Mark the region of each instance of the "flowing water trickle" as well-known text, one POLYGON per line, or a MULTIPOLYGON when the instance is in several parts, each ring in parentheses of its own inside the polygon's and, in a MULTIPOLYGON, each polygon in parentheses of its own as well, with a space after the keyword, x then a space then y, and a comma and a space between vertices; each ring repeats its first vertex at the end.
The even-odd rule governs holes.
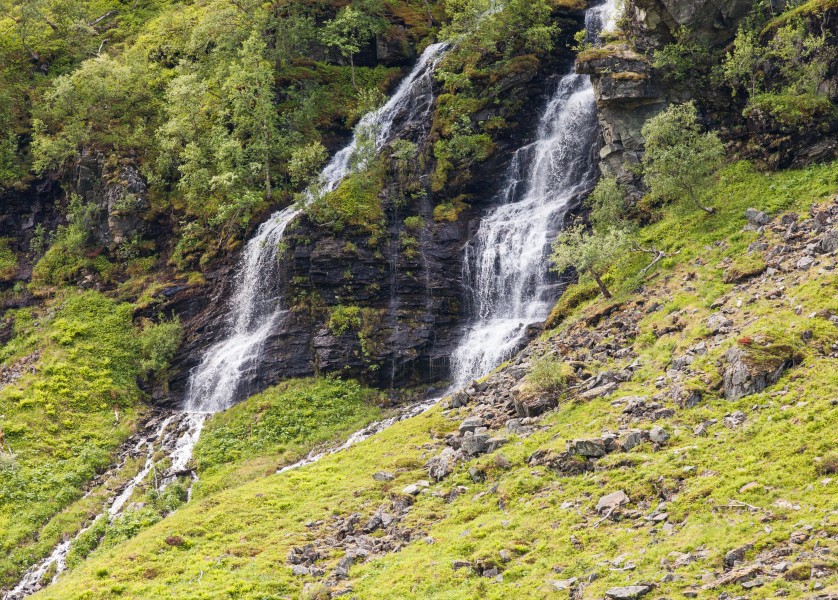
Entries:
MULTIPOLYGON (((545 320, 558 294, 557 282, 549 277, 548 260, 550 243, 562 225, 567 213, 594 184, 598 172, 594 153, 599 135, 593 89, 588 77, 571 73, 561 79, 540 120, 535 143, 517 150, 507 173, 507 183, 498 198, 500 205, 484 218, 475 237, 466 250, 464 278, 468 286, 469 305, 474 321, 468 328, 452 359, 454 387, 461 387, 473 379, 485 375, 513 354, 525 338, 528 326, 545 320)), ((614 27, 616 0, 590 9, 586 15, 588 38, 595 42, 600 33, 614 27)))

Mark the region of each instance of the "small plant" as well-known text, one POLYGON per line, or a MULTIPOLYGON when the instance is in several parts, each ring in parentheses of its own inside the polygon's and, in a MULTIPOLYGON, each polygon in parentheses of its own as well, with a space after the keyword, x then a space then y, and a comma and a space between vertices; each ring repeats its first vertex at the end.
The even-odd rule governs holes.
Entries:
POLYGON ((526 378, 528 383, 538 392, 554 394, 558 394, 564 391, 574 374, 572 367, 562 361, 554 354, 548 355, 536 358, 531 361, 529 371, 526 378))
POLYGON ((817 462, 815 468, 816 472, 819 476, 832 475, 838 474, 838 452, 830 452, 817 462))

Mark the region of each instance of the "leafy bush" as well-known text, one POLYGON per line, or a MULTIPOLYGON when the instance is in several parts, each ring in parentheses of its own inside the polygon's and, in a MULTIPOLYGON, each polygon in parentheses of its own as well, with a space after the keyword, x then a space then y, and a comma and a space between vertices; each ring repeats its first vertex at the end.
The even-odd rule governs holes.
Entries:
POLYGON ((574 374, 572 367, 562 361, 554 354, 550 354, 532 359, 526 378, 526 381, 533 387, 535 391, 552 394, 558 394, 564 391, 574 374))
POLYGON ((358 331, 362 324, 361 308, 357 306, 348 306, 338 305, 332 309, 328 324, 330 331, 335 335, 342 336, 351 330, 358 331))

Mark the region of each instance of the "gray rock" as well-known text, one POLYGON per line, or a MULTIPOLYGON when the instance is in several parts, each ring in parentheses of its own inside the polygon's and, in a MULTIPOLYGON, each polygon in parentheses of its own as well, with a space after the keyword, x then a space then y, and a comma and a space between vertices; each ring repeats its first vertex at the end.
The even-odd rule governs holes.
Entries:
POLYGON ((713 334, 724 333, 728 331, 733 324, 733 322, 720 312, 715 312, 705 321, 709 331, 713 334))
POLYGON ((508 441, 507 437, 498 436, 489 438, 486 443, 487 447, 487 452, 491 453, 495 451, 506 444, 508 441))
POLYGON ((575 440, 567 442, 567 450, 569 453, 590 458, 595 458, 607 455, 606 444, 602 439, 586 439, 584 440, 575 440))
POLYGON ((464 420, 459 427, 459 431, 462 433, 467 432, 474 432, 477 428, 486 426, 482 417, 476 416, 471 416, 464 420))
POLYGON ((549 585, 554 589, 558 591, 564 591, 569 589, 573 586, 578 582, 578 578, 570 578, 572 579, 558 580, 552 580, 548 581, 549 585))
POLYGON ((729 415, 728 415, 723 418, 723 422, 724 426, 730 429, 735 429, 741 426, 746 420, 746 415, 741 411, 736 411, 729 415))
POLYGON ((623 490, 620 490, 606 495, 600 498, 596 505, 595 509, 598 513, 602 513, 613 510, 629 503, 630 500, 623 490))
POLYGON ((614 382, 610 382, 586 391, 578 395, 580 400, 591 400, 605 396, 606 396, 614 392, 618 389, 618 385, 614 382))
POLYGON ((631 600, 639 598, 652 591, 652 585, 643 584, 641 585, 636 585, 612 588, 605 591, 606 597, 613 600, 631 600))
POLYGON ((310 575, 310 569, 303 565, 292 565, 292 571, 293 575, 300 577, 310 575))
POLYGON ((461 450, 469 456, 476 456, 488 451, 488 445, 489 435, 485 433, 470 435, 463 437, 461 444, 461 450))
POLYGON ((666 442, 670 438, 670 434, 666 430, 661 427, 656 425, 652 427, 649 433, 649 437, 652 442, 659 444, 666 442))
POLYGON ((748 221, 749 226, 754 229, 767 225, 770 220, 767 214, 754 208, 750 208, 746 210, 745 215, 748 221))
POLYGON ((372 477, 375 481, 382 482, 391 481, 395 479, 395 475, 391 473, 387 472, 375 472, 372 477))
POLYGON ((425 480, 421 480, 417 482, 408 486, 403 489, 403 493, 409 495, 417 495, 424 489, 430 487, 430 482, 425 480))
POLYGON ((753 548, 753 544, 746 544, 727 552, 724 557, 724 566, 729 569, 735 566, 743 561, 747 553, 753 548))
POLYGON ((776 356, 763 357, 759 360, 752 360, 747 350, 739 347, 732 347, 726 352, 725 357, 727 364, 724 374, 724 395, 729 400, 737 400, 743 397, 760 392, 779 380, 785 370, 794 363, 793 349, 789 348, 788 356, 783 356, 779 348, 775 350, 776 356))
POLYGON ((437 456, 429 460, 426 465, 430 477, 437 481, 441 481, 453 472, 457 462, 463 460, 463 456, 462 452, 447 447, 437 456))
POLYGON ((822 235, 818 244, 818 248, 820 252, 828 254, 838 251, 838 229, 833 228, 822 235))
POLYGON ((815 259, 810 256, 803 256, 797 261, 795 265, 797 269, 802 270, 807 270, 815 263, 815 259))
POLYGON ((638 430, 632 430, 623 436, 620 440, 619 444, 623 451, 628 452, 645 441, 645 436, 643 432, 638 430))

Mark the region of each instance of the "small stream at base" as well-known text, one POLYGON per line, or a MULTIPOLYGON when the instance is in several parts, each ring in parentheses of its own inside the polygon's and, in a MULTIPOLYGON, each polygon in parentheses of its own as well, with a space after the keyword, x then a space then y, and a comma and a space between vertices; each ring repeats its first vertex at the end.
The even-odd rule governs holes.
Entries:
MULTIPOLYGON (((518 348, 527 324, 545 320, 552 299, 545 261, 547 246, 573 202, 593 185, 596 171, 589 155, 596 138, 596 113, 589 79, 570 73, 563 78, 541 117, 537 141, 515 153, 499 207, 484 219, 475 241, 467 252, 465 277, 470 283, 470 300, 477 319, 470 325, 454 356, 455 384, 449 392, 492 370, 518 348)), ((207 416, 232 406, 244 377, 259 365, 259 356, 264 343, 284 313, 274 262, 287 226, 301 211, 292 206, 277 213, 262 225, 246 247, 231 304, 228 337, 211 348, 191 377, 184 412, 155 416, 134 437, 118 464, 102 476, 85 497, 118 478, 130 459, 146 457, 138 473, 120 487, 96 519, 86 524, 74 537, 60 540, 49 556, 28 569, 19 583, 4 595, 2 600, 20 600, 54 582, 65 569, 72 544, 101 518, 116 519, 128 509, 134 492, 149 480, 158 492, 182 476, 190 480, 187 502, 197 475, 188 467, 207 416), (171 463, 164 473, 157 473, 155 458, 162 451, 171 463)), ((386 105, 361 119, 351 143, 334 157, 320 175, 320 189, 333 191, 350 171, 350 163, 362 139, 372 136, 376 150, 405 135, 422 138, 433 103, 433 71, 449 47, 445 44, 430 45, 386 105)), ((316 449, 300 461, 277 470, 278 474, 297 469, 352 447, 403 420, 422 414, 441 400, 436 397, 402 409, 396 416, 369 424, 336 446, 316 449)), ((613 28, 616 0, 609 0, 587 11, 586 24, 589 39, 595 41, 601 31, 613 28)))

